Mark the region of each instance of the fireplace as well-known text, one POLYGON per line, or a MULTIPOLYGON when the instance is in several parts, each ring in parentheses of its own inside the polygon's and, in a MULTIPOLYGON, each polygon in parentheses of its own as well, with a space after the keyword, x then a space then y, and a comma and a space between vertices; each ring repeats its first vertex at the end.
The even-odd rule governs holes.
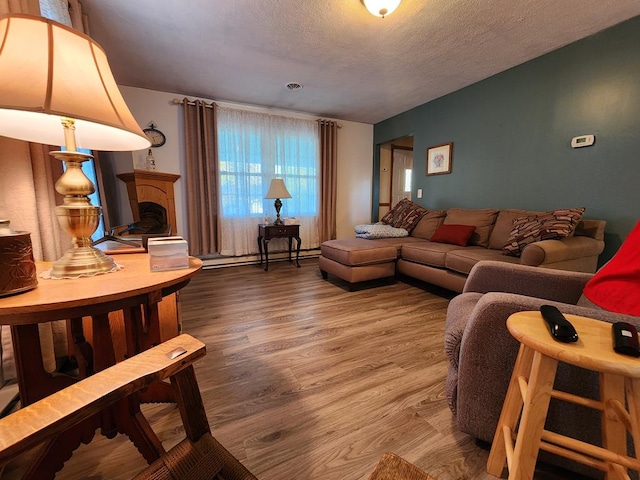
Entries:
POLYGON ((180 175, 144 170, 134 170, 134 172, 120 174, 116 176, 126 183, 129 200, 131 206, 134 222, 126 231, 131 234, 146 233, 150 234, 171 232, 174 236, 177 232, 174 193, 174 183, 179 179, 180 175))

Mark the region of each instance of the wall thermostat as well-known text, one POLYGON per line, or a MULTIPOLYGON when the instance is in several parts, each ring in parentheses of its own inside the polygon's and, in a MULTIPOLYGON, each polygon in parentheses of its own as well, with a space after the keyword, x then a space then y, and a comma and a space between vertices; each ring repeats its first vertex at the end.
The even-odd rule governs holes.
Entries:
POLYGON ((571 146, 574 148, 585 147, 593 145, 595 141, 595 136, 593 135, 580 135, 582 136, 577 136, 573 138, 571 142, 571 146))

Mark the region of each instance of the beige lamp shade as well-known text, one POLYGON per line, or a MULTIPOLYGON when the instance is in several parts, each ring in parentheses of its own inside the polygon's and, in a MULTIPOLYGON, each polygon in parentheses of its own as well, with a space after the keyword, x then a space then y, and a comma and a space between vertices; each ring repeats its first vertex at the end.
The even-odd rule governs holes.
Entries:
POLYGON ((284 183, 283 179, 272 179, 270 185, 269 190, 265 198, 267 199, 288 198, 292 198, 291 194, 288 191, 284 183))
POLYGON ((0 17, 0 135, 28 141, 51 145, 66 145, 65 136, 61 123, 61 117, 75 120, 76 147, 99 150, 120 151, 147 149, 150 143, 128 109, 112 75, 105 52, 96 42, 89 37, 63 25, 42 17, 12 14, 0 17))

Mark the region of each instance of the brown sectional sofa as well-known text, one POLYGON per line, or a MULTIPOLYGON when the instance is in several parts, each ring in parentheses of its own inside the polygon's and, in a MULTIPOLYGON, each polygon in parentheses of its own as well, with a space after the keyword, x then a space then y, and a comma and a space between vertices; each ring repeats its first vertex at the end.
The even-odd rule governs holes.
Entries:
POLYGON ((468 275, 474 265, 481 260, 494 260, 511 263, 591 273, 595 272, 599 254, 604 250, 604 235, 605 221, 582 219, 571 236, 559 239, 537 241, 524 247, 520 257, 503 255, 503 247, 509 238, 515 218, 545 213, 514 209, 469 209, 453 208, 448 210, 431 210, 420 219, 408 237, 372 239, 355 238, 331 240, 322 243, 319 265, 323 278, 334 275, 352 284, 368 280, 390 277, 399 273, 457 292, 462 292, 468 275), (441 224, 456 225, 475 225, 475 230, 466 246, 433 242, 429 240, 441 224))

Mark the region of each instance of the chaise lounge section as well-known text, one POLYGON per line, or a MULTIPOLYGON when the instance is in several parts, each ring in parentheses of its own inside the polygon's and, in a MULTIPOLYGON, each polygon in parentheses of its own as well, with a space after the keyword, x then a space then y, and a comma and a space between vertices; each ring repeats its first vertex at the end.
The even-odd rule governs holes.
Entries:
POLYGON ((547 268, 593 273, 597 267, 599 254, 604 250, 604 220, 581 219, 583 209, 567 209, 550 212, 541 212, 516 209, 471 209, 427 210, 413 202, 405 201, 404 207, 422 211, 415 225, 411 225, 409 236, 398 238, 379 238, 375 239, 355 238, 331 240, 322 243, 319 267, 323 278, 333 275, 352 284, 402 274, 460 293, 473 266, 480 261, 489 260, 547 268), (565 218, 574 223, 560 234, 550 230, 549 224, 555 226, 565 218), (472 235, 467 239, 456 237, 462 226, 474 226, 472 235), (540 234, 530 234, 536 222, 547 228, 540 234), (435 233, 443 231, 442 226, 448 226, 445 236, 435 233))

